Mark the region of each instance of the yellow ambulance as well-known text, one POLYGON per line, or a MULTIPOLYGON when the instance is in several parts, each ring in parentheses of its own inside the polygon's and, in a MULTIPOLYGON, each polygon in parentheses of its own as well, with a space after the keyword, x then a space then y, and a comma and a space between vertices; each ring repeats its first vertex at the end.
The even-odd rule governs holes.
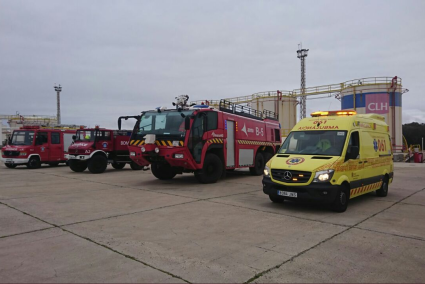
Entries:
POLYGON ((292 130, 277 153, 265 166, 263 180, 263 192, 268 195, 271 201, 281 203, 285 200, 308 200, 325 202, 330 204, 332 209, 337 212, 344 212, 350 199, 374 191, 378 196, 385 197, 388 192, 388 185, 393 181, 393 157, 389 132, 389 128, 385 121, 384 117, 376 114, 358 114, 354 111, 323 111, 311 113, 311 118, 302 119, 292 130))

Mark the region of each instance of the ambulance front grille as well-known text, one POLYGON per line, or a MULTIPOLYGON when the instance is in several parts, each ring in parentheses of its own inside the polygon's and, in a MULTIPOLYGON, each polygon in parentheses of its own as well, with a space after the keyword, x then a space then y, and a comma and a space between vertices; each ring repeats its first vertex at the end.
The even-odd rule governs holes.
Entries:
POLYGON ((288 183, 304 183, 308 182, 310 178, 312 173, 311 172, 299 171, 288 170, 276 169, 272 169, 271 171, 271 175, 273 179, 283 182, 288 183))

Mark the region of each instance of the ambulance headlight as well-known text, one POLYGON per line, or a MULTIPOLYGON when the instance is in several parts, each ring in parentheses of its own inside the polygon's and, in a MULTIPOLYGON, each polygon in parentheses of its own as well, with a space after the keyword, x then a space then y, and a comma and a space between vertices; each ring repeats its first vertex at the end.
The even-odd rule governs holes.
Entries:
POLYGON ((316 172, 315 177, 313 181, 314 182, 325 182, 329 181, 332 177, 334 173, 334 170, 323 170, 325 171, 320 171, 316 172))
POLYGON ((156 151, 154 152, 158 154, 159 152, 159 148, 157 146, 154 151, 156 151))
POLYGON ((136 153, 134 152, 130 152, 130 156, 136 156, 136 153))
POLYGON ((264 169, 264 176, 269 177, 270 177, 270 168, 267 166, 265 166, 264 169))
POLYGON ((141 152, 144 153, 146 151, 145 147, 142 146, 141 148, 141 152))

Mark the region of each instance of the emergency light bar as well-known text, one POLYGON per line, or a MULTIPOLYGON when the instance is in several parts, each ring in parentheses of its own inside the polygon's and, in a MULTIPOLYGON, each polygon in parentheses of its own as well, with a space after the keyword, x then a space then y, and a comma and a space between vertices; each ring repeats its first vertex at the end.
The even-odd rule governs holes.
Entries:
POLYGON ((328 116, 344 116, 351 115, 355 115, 358 113, 355 111, 320 111, 311 113, 312 118, 313 117, 328 116))

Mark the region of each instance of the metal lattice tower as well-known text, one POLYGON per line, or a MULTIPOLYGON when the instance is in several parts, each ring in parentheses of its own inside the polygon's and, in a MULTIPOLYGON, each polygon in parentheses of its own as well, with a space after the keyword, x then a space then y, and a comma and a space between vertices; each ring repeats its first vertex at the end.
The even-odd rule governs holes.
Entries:
POLYGON ((54 88, 57 93, 57 122, 60 126, 61 123, 61 119, 60 106, 60 93, 62 89, 61 85, 59 83, 59 86, 54 86, 54 88))
POLYGON ((306 83, 305 72, 305 57, 307 57, 309 49, 302 49, 302 45, 300 44, 299 43, 297 52, 297 56, 301 61, 301 83, 300 110, 300 119, 302 119, 306 117, 306 104, 305 87, 306 83))

